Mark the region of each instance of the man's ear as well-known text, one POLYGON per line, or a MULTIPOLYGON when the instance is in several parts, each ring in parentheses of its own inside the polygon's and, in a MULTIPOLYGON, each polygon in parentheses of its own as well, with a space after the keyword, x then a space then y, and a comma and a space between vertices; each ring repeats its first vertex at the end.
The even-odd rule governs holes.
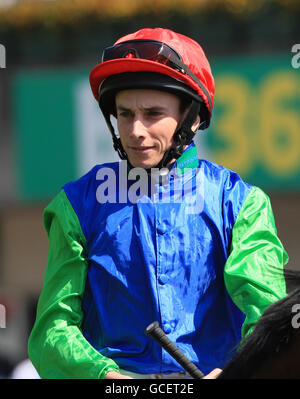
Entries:
POLYGON ((199 126, 201 121, 200 118, 199 114, 198 114, 196 119, 191 128, 193 132, 196 132, 199 126))

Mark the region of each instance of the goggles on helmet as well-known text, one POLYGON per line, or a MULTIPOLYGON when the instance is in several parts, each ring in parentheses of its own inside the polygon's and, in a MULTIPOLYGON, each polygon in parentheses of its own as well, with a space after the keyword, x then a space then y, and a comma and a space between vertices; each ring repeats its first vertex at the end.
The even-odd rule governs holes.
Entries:
POLYGON ((141 39, 136 39, 138 40, 127 41, 108 47, 103 51, 102 58, 102 62, 103 62, 115 59, 124 58, 129 54, 133 54, 135 58, 140 58, 149 60, 161 63, 181 72, 185 72, 184 65, 181 60, 181 58, 177 52, 170 47, 164 43, 157 41, 153 40, 141 39))
POLYGON ((160 41, 144 39, 135 39, 137 40, 125 41, 120 43, 106 48, 103 52, 102 57, 102 62, 123 58, 131 54, 136 58, 144 59, 160 63, 170 67, 173 69, 189 76, 199 85, 208 98, 210 109, 212 109, 211 99, 206 89, 196 75, 192 73, 188 66, 183 63, 179 54, 173 49, 166 44, 160 41))

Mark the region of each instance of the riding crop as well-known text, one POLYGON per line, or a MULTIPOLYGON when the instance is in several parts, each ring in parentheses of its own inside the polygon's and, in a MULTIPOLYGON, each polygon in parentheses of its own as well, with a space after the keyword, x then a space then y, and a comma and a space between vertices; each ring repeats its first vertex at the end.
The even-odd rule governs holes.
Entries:
POLYGON ((155 321, 148 326, 145 331, 145 335, 152 337, 156 341, 176 360, 193 378, 197 379, 201 379, 204 375, 183 353, 172 341, 168 338, 160 327, 157 321, 155 321))

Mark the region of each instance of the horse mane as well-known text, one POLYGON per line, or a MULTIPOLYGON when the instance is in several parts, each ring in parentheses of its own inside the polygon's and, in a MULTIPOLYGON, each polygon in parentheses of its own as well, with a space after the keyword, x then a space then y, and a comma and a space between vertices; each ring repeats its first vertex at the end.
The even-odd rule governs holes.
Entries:
POLYGON ((225 379, 252 378, 260 365, 269 357, 279 352, 283 347, 289 343, 293 331, 292 320, 293 316, 292 309, 293 305, 297 303, 300 304, 300 271, 296 270, 286 269, 284 274, 287 285, 291 291, 287 296, 270 305, 263 313, 256 325, 252 333, 248 336, 240 343, 239 348, 236 353, 226 366, 218 379, 225 379))

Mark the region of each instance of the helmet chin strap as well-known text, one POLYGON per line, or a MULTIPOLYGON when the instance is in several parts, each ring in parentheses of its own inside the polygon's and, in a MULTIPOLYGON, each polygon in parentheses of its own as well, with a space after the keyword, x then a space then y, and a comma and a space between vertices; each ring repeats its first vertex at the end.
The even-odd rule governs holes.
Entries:
MULTIPOLYGON (((195 132, 192 130, 192 126, 195 121, 200 109, 200 103, 194 100, 192 100, 191 104, 185 117, 183 121, 177 127, 174 134, 173 139, 173 144, 164 154, 163 158, 156 166, 151 167, 160 169, 168 167, 169 168, 173 165, 169 163, 174 159, 178 159, 182 154, 186 146, 190 144, 195 136, 195 132)), ((117 137, 110 119, 110 115, 104 115, 106 122, 112 136, 114 149, 118 152, 119 157, 123 160, 127 159, 128 162, 131 168, 133 168, 124 149, 121 142, 120 138, 117 137)), ((149 174, 152 168, 148 168, 147 171, 149 174)))
POLYGON ((98 101, 98 104, 102 113, 103 113, 106 123, 110 131, 113 141, 113 145, 115 152, 116 150, 121 160, 122 159, 123 160, 128 159, 127 155, 122 145, 120 138, 116 136, 115 131, 110 119, 110 115, 111 114, 102 112, 101 106, 100 105, 98 101))
POLYGON ((179 125, 175 131, 173 138, 173 144, 165 153, 162 159, 156 167, 157 168, 169 167, 173 166, 168 164, 174 159, 178 159, 182 154, 186 146, 188 146, 192 141, 196 133, 192 130, 192 126, 195 121, 200 109, 200 103, 193 100, 184 119, 179 125))

